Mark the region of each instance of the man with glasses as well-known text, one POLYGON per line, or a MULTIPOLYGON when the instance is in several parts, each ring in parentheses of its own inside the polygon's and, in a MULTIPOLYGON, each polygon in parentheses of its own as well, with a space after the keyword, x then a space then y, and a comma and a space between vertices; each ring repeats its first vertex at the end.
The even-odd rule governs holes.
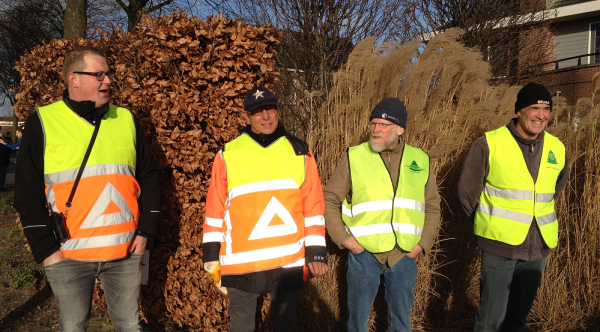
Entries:
POLYGON ((108 103, 111 80, 106 57, 96 48, 77 46, 65 54, 63 78, 67 87, 62 100, 38 109, 29 117, 20 150, 16 172, 15 206, 20 214, 24 231, 36 262, 43 264, 60 311, 59 328, 61 332, 85 331, 89 323, 94 285, 98 279, 103 287, 112 323, 116 331, 140 331, 139 297, 143 255, 148 242, 153 240, 159 219, 160 201, 158 174, 150 149, 139 123, 129 110, 108 103), (96 137, 92 149, 88 150, 92 137, 96 137), (85 158, 87 162, 81 174, 80 169, 85 158))
POLYGON ((367 331, 371 308, 379 287, 380 275, 384 277, 385 293, 391 324, 390 331, 402 332, 411 331, 410 310, 413 304, 417 270, 416 259, 418 255, 427 253, 432 246, 440 221, 440 199, 428 155, 420 149, 407 145, 402 136, 406 128, 407 112, 404 104, 398 98, 386 98, 376 105, 371 114, 369 141, 348 149, 328 181, 324 191, 326 208, 325 217, 327 230, 332 240, 341 248, 349 249, 347 264, 348 302, 349 317, 347 328, 349 332, 367 331))
POLYGON ((278 100, 272 92, 263 87, 256 87, 245 93, 243 117, 248 124, 238 138, 226 144, 215 158, 206 205, 206 218, 203 228, 203 253, 204 269, 212 275, 221 290, 228 293, 230 304, 228 310, 231 319, 230 332, 254 331, 257 299, 260 294, 269 293, 274 327, 275 332, 298 332, 297 311, 299 300, 299 292, 308 271, 315 277, 320 277, 328 271, 326 255, 323 193, 315 159, 306 143, 290 135, 279 121, 278 100))

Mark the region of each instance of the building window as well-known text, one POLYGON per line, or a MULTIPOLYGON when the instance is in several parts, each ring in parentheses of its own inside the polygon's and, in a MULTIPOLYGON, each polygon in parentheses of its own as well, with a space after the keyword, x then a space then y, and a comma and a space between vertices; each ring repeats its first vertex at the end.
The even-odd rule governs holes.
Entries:
POLYGON ((593 63, 600 63, 600 51, 600 23, 596 23, 591 25, 591 53, 596 53, 592 58, 594 59, 593 63))

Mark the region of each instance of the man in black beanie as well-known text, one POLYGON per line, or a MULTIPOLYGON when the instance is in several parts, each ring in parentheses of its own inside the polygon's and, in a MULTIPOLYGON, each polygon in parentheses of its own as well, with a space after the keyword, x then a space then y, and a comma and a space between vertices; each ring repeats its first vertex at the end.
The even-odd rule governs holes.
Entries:
POLYGON ((257 301, 258 295, 269 293, 274 332, 298 332, 297 313, 299 301, 299 292, 309 271, 315 277, 322 277, 328 270, 326 255, 323 193, 316 162, 306 143, 290 135, 279 121, 278 100, 268 88, 256 87, 245 93, 243 118, 248 122, 241 135, 226 145, 215 158, 206 203, 206 220, 203 227, 203 254, 204 270, 211 274, 221 291, 228 293, 230 304, 228 310, 231 320, 229 332, 254 332, 257 301))
POLYGON ((402 135, 406 129, 407 111, 404 104, 398 98, 386 98, 376 105, 370 116, 370 140, 360 145, 349 148, 330 178, 324 191, 325 201, 325 221, 330 238, 341 248, 349 249, 347 265, 348 299, 349 318, 346 329, 350 332, 367 331, 370 311, 379 287, 380 277, 384 277, 386 296, 391 325, 390 331, 400 332, 411 331, 410 310, 414 302, 417 268, 416 257, 430 251, 440 222, 440 199, 428 155, 420 149, 405 144, 402 135))
POLYGON ((487 133, 474 142, 466 158, 458 185, 459 198, 464 210, 474 221, 474 230, 477 237, 477 246, 482 250, 480 292, 481 299, 474 331, 500 331, 513 332, 526 331, 527 316, 535 299, 547 258, 558 241, 558 223, 555 211, 555 202, 566 186, 569 176, 568 160, 564 145, 559 139, 544 131, 549 119, 552 106, 551 95, 544 86, 530 82, 519 91, 515 105, 517 117, 512 119, 508 125, 487 133))

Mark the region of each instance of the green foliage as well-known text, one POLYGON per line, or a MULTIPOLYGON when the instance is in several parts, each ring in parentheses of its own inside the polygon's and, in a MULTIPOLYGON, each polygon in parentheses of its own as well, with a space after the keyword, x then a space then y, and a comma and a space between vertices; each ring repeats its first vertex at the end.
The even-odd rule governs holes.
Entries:
POLYGON ((13 279, 10 283, 10 287, 14 289, 25 288, 30 287, 35 285, 38 279, 37 275, 36 270, 31 269, 19 268, 14 268, 11 272, 13 279))
POLYGON ((113 327, 112 322, 109 320, 111 319, 107 319, 106 321, 102 323, 103 327, 113 327))
POLYGON ((9 194, 5 195, 0 195, 0 214, 16 213, 17 212, 15 208, 14 207, 14 194, 9 194))

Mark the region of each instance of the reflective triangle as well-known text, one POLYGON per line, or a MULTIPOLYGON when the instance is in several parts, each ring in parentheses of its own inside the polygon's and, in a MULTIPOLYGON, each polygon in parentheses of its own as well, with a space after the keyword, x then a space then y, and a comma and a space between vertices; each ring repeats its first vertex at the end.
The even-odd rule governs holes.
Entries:
POLYGON ((252 240, 268 238, 287 235, 296 233, 298 231, 297 226, 293 218, 287 209, 273 196, 255 226, 248 239, 248 240, 252 240), (275 225, 270 225, 275 216, 279 217, 275 225))
POLYGON ((109 182, 108 182, 84 221, 80 228, 83 229, 99 227, 123 223, 134 220, 133 214, 125 200, 115 187, 109 182))

